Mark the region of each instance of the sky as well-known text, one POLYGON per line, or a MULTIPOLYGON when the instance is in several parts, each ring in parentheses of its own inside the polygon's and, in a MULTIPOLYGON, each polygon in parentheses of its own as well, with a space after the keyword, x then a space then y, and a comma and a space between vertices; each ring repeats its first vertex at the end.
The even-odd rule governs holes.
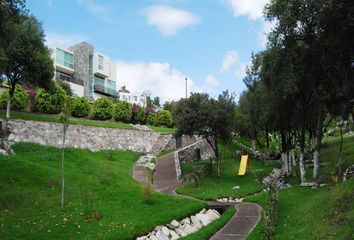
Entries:
POLYGON ((224 90, 236 93, 237 99, 245 87, 242 81, 245 74, 245 69, 250 61, 251 54, 264 49, 266 40, 266 33, 270 31, 272 24, 265 21, 262 15, 262 9, 269 0, 27 0, 27 6, 31 13, 41 21, 46 35, 46 42, 48 46, 55 46, 68 47, 77 43, 85 41, 95 46, 95 50, 109 56, 111 60, 117 63, 117 89, 124 85, 133 93, 141 93, 148 90, 153 97, 158 96, 164 101, 176 100, 185 97, 185 78, 187 77, 188 92, 208 92, 212 97, 216 97, 224 90))

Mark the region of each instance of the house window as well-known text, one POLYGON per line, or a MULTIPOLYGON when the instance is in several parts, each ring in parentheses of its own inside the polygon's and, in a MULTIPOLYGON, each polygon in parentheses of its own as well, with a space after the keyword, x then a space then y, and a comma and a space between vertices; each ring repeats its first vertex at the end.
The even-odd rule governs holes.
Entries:
POLYGON ((116 82, 111 80, 107 80, 107 87, 108 93, 112 95, 116 95, 116 82))
POLYGON ((71 75, 58 71, 56 71, 55 75, 55 79, 57 80, 61 80, 71 82, 71 75))
POLYGON ((103 64, 103 56, 99 55, 98 56, 98 68, 99 70, 103 70, 104 69, 103 64))
POLYGON ((69 68, 74 69, 74 58, 73 54, 70 53, 57 48, 56 51, 56 62, 61 65, 69 68))

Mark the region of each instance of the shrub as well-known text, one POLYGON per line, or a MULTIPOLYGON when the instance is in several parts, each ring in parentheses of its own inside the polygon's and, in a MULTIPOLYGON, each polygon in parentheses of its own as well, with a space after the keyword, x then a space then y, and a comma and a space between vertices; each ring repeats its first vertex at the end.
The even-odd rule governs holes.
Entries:
POLYGON ((158 117, 158 121, 157 119, 158 125, 165 126, 169 127, 172 126, 173 121, 172 116, 170 112, 171 111, 165 110, 161 110, 163 111, 159 112, 158 117))
MULTIPOLYGON (((26 91, 19 85, 16 85, 15 88, 13 96, 11 100, 11 108, 17 110, 21 110, 25 109, 28 104, 28 95, 26 91)), ((7 104, 9 96, 9 92, 8 90, 4 92, 3 92, 0 97, 0 107, 4 109, 7 107, 7 104)))
POLYGON ((57 84, 56 83, 51 91, 52 92, 47 92, 47 91, 41 88, 38 89, 36 99, 36 105, 39 111, 46 113, 55 114, 57 114, 61 112, 64 106, 65 102, 66 94, 64 90, 57 84))
POLYGON ((145 110, 141 107, 139 105, 138 110, 136 114, 136 121, 137 121, 142 124, 145 124, 145 110))
POLYGON ((71 105, 72 116, 76 117, 81 118, 89 116, 90 112, 90 105, 88 101, 85 97, 76 97, 72 100, 71 105))
POLYGON ((147 122, 149 125, 156 126, 158 125, 158 121, 157 114, 155 113, 150 113, 147 118, 147 122))
POLYGON ((112 118, 112 116, 113 104, 111 100, 106 97, 101 97, 94 102, 93 107, 92 116, 94 119, 103 120, 107 120, 112 118))
POLYGON ((131 118, 131 110, 130 105, 128 102, 124 101, 119 101, 114 105, 113 112, 113 118, 117 121, 129 122, 131 118))
POLYGON ((57 82, 62 88, 66 93, 67 96, 73 96, 73 93, 69 83, 65 81, 61 80, 56 80, 57 82))

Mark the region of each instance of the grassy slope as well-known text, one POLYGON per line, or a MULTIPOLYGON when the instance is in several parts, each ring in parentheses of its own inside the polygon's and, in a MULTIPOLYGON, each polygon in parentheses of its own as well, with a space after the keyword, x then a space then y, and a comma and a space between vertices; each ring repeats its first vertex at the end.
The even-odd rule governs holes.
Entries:
POLYGON ((131 239, 135 236, 148 232, 157 225, 167 223, 174 219, 182 218, 204 207, 203 203, 183 199, 179 199, 155 193, 153 197, 153 205, 147 205, 144 201, 142 190, 139 184, 133 180, 131 174, 134 163, 140 154, 132 152, 126 152, 110 151, 114 160, 108 160, 108 151, 92 152, 86 150, 66 149, 65 167, 66 185, 65 195, 66 205, 64 211, 60 207, 60 150, 55 148, 26 143, 14 144, 16 155, 5 157, 0 155, 0 239, 62 239, 64 235, 68 239, 131 239), (91 212, 98 212, 103 218, 99 221, 86 221, 82 215, 84 211, 79 189, 85 189, 90 193, 94 192, 94 206, 91 212))
MULTIPOLYGON (((247 194, 256 192, 262 190, 263 186, 260 184, 256 183, 256 177, 252 171, 247 172, 245 176, 237 176, 240 160, 235 158, 235 151, 240 149, 237 144, 234 143, 226 149, 221 145, 221 152, 223 155, 223 161, 221 168, 221 178, 218 178, 214 175, 204 177, 200 185, 196 187, 185 185, 178 188, 176 192, 183 194, 192 196, 201 199, 209 200, 224 197, 234 196, 237 197, 243 196, 247 194), (236 185, 240 186, 240 189, 232 189, 236 185)), ((278 164, 264 164, 256 160, 251 159, 250 169, 254 171, 260 177, 267 175, 278 164)), ((197 163, 190 164, 182 164, 182 174, 186 174, 192 169, 192 165, 197 163)), ((215 165, 214 167, 214 173, 215 171, 215 165)))
MULTIPOLYGON (((126 129, 135 129, 129 124, 116 122, 106 121, 100 121, 85 119, 71 119, 70 122, 72 124, 76 124, 92 126, 105 127, 113 128, 126 129)), ((11 114, 11 118, 17 119, 30 120, 36 121, 55 122, 60 122, 58 115, 37 114, 31 113, 18 112, 12 111, 11 114)), ((174 128, 170 128, 156 127, 148 126, 154 131, 164 133, 174 133, 175 129, 174 128)), ((0 117, 5 117, 5 113, 4 111, 0 111, 0 117)))
MULTIPOLYGON (((280 191, 279 218, 277 224, 275 239, 284 239, 289 237, 291 239, 352 239, 354 235, 354 179, 346 183, 342 183, 337 186, 332 183, 327 187, 316 189, 310 189, 298 187, 280 191)), ((339 141, 338 138, 325 143, 320 156, 321 162, 328 162, 321 170, 322 180, 330 180, 329 174, 335 171, 336 165, 338 161, 339 151, 339 141)), ((344 167, 354 163, 354 137, 345 138, 343 147, 344 153, 344 167)), ((268 194, 261 194, 261 195, 247 198, 247 201, 257 202, 266 208, 267 204, 268 194)), ((263 222, 261 222, 252 233, 248 239, 262 239, 263 229, 263 222)), ((307 169, 309 173, 312 169, 307 169)))

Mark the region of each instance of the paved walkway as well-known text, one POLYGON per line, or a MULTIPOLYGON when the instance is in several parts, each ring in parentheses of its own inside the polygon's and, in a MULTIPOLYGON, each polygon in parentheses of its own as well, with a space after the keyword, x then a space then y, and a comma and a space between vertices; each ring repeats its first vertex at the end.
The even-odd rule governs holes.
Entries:
POLYGON ((242 240, 246 239, 249 234, 250 234, 257 224, 261 216, 262 211, 262 207, 257 204, 253 203, 248 203, 245 202, 236 204, 237 212, 224 227, 215 234, 210 240, 242 240))
POLYGON ((159 159, 158 160, 156 164, 153 179, 153 187, 155 191, 167 194, 175 194, 175 191, 179 183, 177 179, 175 164, 174 157, 174 153, 171 153, 164 156, 159 159))
POLYGON ((147 186, 148 182, 149 182, 147 173, 145 167, 141 166, 135 166, 133 170, 133 178, 141 184, 141 185, 146 186, 147 186))
MULTIPOLYGON (((235 204, 237 212, 224 227, 215 234, 210 240, 241 240, 246 239, 249 234, 250 234, 257 224, 261 216, 262 211, 262 207, 257 204, 244 202, 235 204)), ((153 179, 154 179, 153 188, 155 191, 176 196, 187 197, 195 200, 199 200, 188 196, 179 195, 174 192, 179 184, 177 178, 175 169, 174 154, 172 153, 160 158, 156 164, 153 179)), ((147 182, 147 176, 144 167, 140 167, 136 166, 133 171, 133 175, 136 180, 143 184, 147 182)), ((226 204, 215 202, 208 202, 209 206, 220 207, 231 204, 226 204)))

